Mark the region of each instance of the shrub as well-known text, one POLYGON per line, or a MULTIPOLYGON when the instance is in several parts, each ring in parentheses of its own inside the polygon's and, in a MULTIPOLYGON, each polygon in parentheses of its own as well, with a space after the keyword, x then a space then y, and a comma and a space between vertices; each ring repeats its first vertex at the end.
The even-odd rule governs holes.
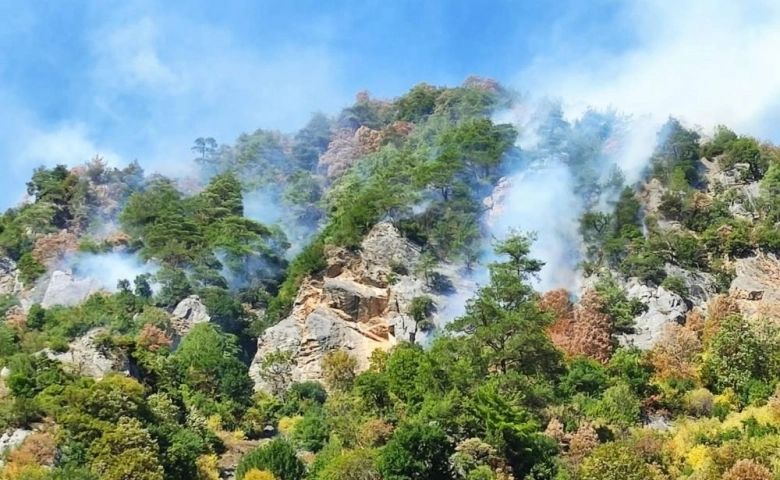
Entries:
POLYGON ((684 281, 681 277, 677 276, 667 276, 661 284, 662 287, 684 298, 686 298, 689 294, 689 290, 684 281))
POLYGON ((297 456, 295 450, 287 441, 281 439, 277 439, 265 445, 257 448, 246 455, 241 459, 236 470, 236 478, 239 480, 244 480, 247 474, 252 470, 265 470, 270 472, 276 477, 283 480, 302 480, 305 475, 305 466, 297 456))

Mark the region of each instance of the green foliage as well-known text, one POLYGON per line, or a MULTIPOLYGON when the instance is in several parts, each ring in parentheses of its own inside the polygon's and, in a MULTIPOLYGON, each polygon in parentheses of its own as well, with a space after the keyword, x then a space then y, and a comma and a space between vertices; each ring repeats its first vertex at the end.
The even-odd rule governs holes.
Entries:
POLYGON ((377 458, 377 452, 373 450, 361 449, 346 452, 336 457, 327 464, 318 476, 312 477, 321 480, 373 480, 381 478, 376 466, 377 458))
POLYGON ((549 373, 556 371, 560 364, 560 354, 554 347, 544 329, 551 323, 551 318, 539 310, 532 287, 527 282, 529 277, 541 270, 542 262, 528 258, 531 238, 515 233, 496 245, 495 252, 508 260, 489 265, 490 283, 478 291, 476 296, 467 303, 465 315, 448 325, 448 330, 468 335, 470 340, 483 352, 483 361, 492 369, 505 373, 515 370, 526 374, 549 373))
POLYGON ((712 158, 722 154, 728 150, 732 143, 738 139, 738 137, 733 131, 722 125, 718 125, 716 128, 711 140, 704 145, 702 149, 702 154, 707 157, 712 158))
POLYGON ((647 464, 626 445, 619 443, 607 443, 596 449, 582 464, 579 477, 583 480, 647 480, 653 478, 652 472, 647 464))
POLYGON ((297 458, 295 451, 289 443, 281 439, 276 439, 269 443, 257 448, 244 456, 241 460, 236 470, 236 479, 241 480, 246 476, 247 472, 253 469, 270 471, 277 478, 281 480, 301 480, 304 478, 306 471, 304 464, 297 458))
POLYGON ((122 418, 113 430, 107 432, 94 444, 90 448, 90 453, 93 457, 92 467, 104 480, 161 480, 165 478, 162 466, 159 462, 157 456, 157 446, 148 433, 137 420, 122 418))
POLYGON ((667 276, 660 285, 670 291, 675 293, 683 298, 689 297, 689 290, 684 281, 681 277, 677 276, 667 276))
POLYGON ((330 434, 330 427, 324 409, 320 408, 309 408, 303 416, 302 420, 296 425, 292 438, 293 442, 300 448, 307 451, 318 452, 325 446, 330 434))
POLYGON ((42 275, 46 272, 46 267, 36 259, 33 256, 30 252, 23 254, 19 260, 18 265, 20 277, 19 277, 22 282, 27 285, 31 285, 42 275))
POLYGON ((697 132, 684 128, 677 119, 670 118, 658 134, 658 143, 652 159, 655 175, 663 180, 669 181, 669 176, 663 173, 668 172, 681 171, 690 186, 698 186, 701 181, 698 170, 697 163, 700 157, 700 147, 699 142, 700 136, 697 132))
POLYGON ((725 150, 725 155, 721 159, 721 166, 725 169, 729 169, 738 164, 748 164, 746 180, 757 181, 761 180, 769 166, 769 159, 762 152, 757 141, 752 138, 740 138, 730 142, 725 150))
POLYGON ((614 331, 624 333, 632 333, 634 326, 634 318, 641 314, 646 307, 639 299, 628 299, 625 291, 611 278, 603 278, 595 285, 595 289, 604 300, 603 313, 607 314, 611 320, 614 331))
POLYGON ((624 428, 630 427, 638 422, 641 408, 641 399, 634 393, 629 385, 620 383, 607 389, 600 400, 593 407, 590 412, 593 418, 604 420, 610 424, 624 428))
POLYGON ((609 378, 606 370, 602 365, 595 361, 582 357, 578 357, 573 360, 569 366, 568 374, 562 380, 560 388, 566 395, 571 396, 577 393, 585 394, 590 396, 597 397, 608 387, 609 378))
POLYGON ((722 319, 720 329, 711 342, 708 355, 702 366, 702 376, 707 386, 715 392, 721 392, 728 388, 732 389, 747 402, 752 382, 756 380, 768 382, 776 380, 780 374, 780 332, 776 326, 768 322, 752 324, 737 315, 722 319))
POLYGON ((425 479, 438 480, 445 480, 451 478, 449 470, 449 458, 453 450, 446 436, 442 430, 435 426, 417 423, 406 423, 396 431, 392 438, 380 453, 377 463, 377 468, 385 480, 425 479))

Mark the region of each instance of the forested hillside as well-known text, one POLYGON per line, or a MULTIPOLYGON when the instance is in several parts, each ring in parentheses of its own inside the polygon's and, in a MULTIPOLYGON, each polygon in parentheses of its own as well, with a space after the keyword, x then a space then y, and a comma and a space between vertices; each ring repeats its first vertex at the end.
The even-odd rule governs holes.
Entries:
POLYGON ((535 102, 488 79, 470 78, 456 88, 420 84, 391 101, 358 94, 354 104, 335 115, 317 114, 295 134, 260 129, 225 145, 205 135, 193 141, 190 175, 169 179, 139 165, 109 166, 99 157, 35 171, 27 187, 29 200, 0 216, 0 303, 6 321, 0 324, 0 409, 2 478, 10 480, 216 480, 374 480, 437 479, 487 480, 780 479, 780 249, 780 148, 720 126, 712 133, 688 127, 672 117, 658 130, 656 147, 640 159, 632 148, 632 120, 612 112, 590 111, 569 120, 555 101, 535 102))

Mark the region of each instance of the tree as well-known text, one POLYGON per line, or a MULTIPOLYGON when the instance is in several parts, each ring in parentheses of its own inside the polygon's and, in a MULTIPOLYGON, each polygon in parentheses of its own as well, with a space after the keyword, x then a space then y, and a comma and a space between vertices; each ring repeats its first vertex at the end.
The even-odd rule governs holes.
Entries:
POLYGON ((504 374, 512 370, 528 374, 553 372, 560 367, 560 355, 545 331, 552 322, 552 316, 541 311, 533 289, 527 282, 530 276, 539 272, 544 263, 529 258, 531 237, 514 233, 505 240, 496 244, 496 253, 506 258, 506 262, 497 262, 489 265, 490 283, 478 291, 476 297, 468 302, 465 315, 457 319, 446 327, 451 331, 468 335, 471 341, 479 345, 491 370, 504 374))
POLYGON ((320 451, 326 443, 329 437, 330 431, 330 426, 327 420, 324 409, 320 407, 315 407, 307 410, 302 419, 296 426, 291 439, 304 450, 314 452, 320 451))
POLYGON ((291 382, 292 376, 292 352, 279 350, 267 354, 262 360, 260 367, 260 376, 269 386, 274 395, 280 395, 287 389, 291 382))
POLYGON ((605 421, 620 428, 628 428, 638 422, 641 410, 641 401, 627 384, 618 384, 606 390, 598 403, 593 406, 591 414, 594 417, 605 421))
POLYGON ((611 442, 598 447, 592 454, 585 459, 579 472, 581 480, 646 480, 654 478, 653 472, 643 459, 624 444, 611 442))
POLYGON ((280 480, 302 480, 306 472, 305 466, 297 456, 293 447, 286 441, 282 439, 276 439, 267 444, 259 447, 242 457, 236 470, 236 478, 239 480, 244 480, 247 474, 252 470, 264 470, 271 473, 280 480))
POLYGON ((726 154, 721 161, 723 168, 731 168, 740 163, 748 165, 748 176, 747 180, 758 181, 762 179, 769 166, 769 160, 762 152, 757 141, 752 138, 740 138, 731 142, 726 150, 726 154))
POLYGON ((357 360, 344 350, 335 350, 325 355, 322 360, 323 377, 326 383, 330 388, 343 391, 349 391, 352 387, 356 374, 357 364, 357 360))
POLYGON ((319 475, 317 480, 379 480, 382 478, 376 466, 377 458, 377 454, 375 450, 360 449, 345 452, 328 462, 319 475))
POLYGON ((493 382, 480 387, 475 394, 475 410, 485 429, 485 439, 491 444, 495 446, 508 461, 514 473, 516 478, 524 478, 533 470, 542 466, 546 463, 550 463, 550 458, 557 447, 550 444, 549 439, 538 432, 539 426, 530 416, 528 412, 509 403, 493 382))
POLYGON ((425 331, 430 330, 433 326, 430 320, 431 314, 433 313, 435 306, 433 300, 428 296, 415 296, 410 303, 408 312, 416 324, 418 329, 425 331))
POLYGON ((157 446, 149 434, 142 426, 138 420, 124 417, 120 419, 115 429, 105 434, 89 449, 93 457, 92 467, 104 480, 161 480, 165 479, 163 469, 158 460, 157 446))
POLYGON ((211 137, 200 137, 195 139, 191 150, 199 156, 195 160, 202 165, 208 165, 216 152, 218 145, 215 139, 211 137))
POLYGON ((242 404, 250 405, 251 381, 248 376, 248 370, 245 364, 239 360, 240 348, 235 337, 231 335, 222 334, 218 327, 207 323, 195 325, 182 342, 173 357, 175 364, 186 380, 188 385, 205 394, 214 396, 218 399, 224 401, 232 401, 242 404))
POLYGON ((420 423, 406 423, 399 428, 381 452, 377 462, 377 467, 384 480, 447 480, 451 478, 451 474, 449 470, 449 458, 453 451, 452 447, 443 431, 439 427, 420 423))

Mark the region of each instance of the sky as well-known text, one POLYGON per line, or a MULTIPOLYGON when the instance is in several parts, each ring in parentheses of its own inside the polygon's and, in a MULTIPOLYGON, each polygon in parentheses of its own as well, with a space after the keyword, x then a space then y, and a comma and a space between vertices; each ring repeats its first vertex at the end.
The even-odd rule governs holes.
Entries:
POLYGON ((780 46, 780 2, 769 0, 566 0, 550 2, 535 0, 403 0, 365 1, 263 0, 182 1, 108 0, 0 0, 0 160, 5 168, 0 178, 0 202, 5 209, 19 202, 32 169, 40 165, 81 164, 97 154, 118 167, 136 159, 149 171, 179 174, 189 160, 193 138, 213 135, 220 143, 232 143, 239 134, 264 127, 289 132, 301 127, 313 111, 335 112, 351 103, 358 91, 365 90, 378 97, 394 98, 419 82, 456 86, 471 74, 494 78, 519 90, 562 97, 572 114, 589 106, 610 106, 624 112, 661 117, 673 114, 705 129, 724 122, 744 133, 780 141, 780 69, 775 65, 780 46))

